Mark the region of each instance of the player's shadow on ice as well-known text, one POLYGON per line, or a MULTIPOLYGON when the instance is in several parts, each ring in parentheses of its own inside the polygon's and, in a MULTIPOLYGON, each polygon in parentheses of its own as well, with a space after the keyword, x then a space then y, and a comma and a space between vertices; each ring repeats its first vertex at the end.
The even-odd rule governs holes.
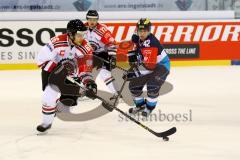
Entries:
MULTIPOLYGON (((93 99, 89 101, 93 101, 92 105, 96 105, 97 106, 93 109, 89 111, 81 113, 72 113, 70 112, 70 108, 66 107, 64 108, 64 112, 58 112, 57 115, 58 118, 64 121, 86 121, 95 119, 110 113, 109 111, 104 108, 100 102, 96 104, 93 99)), ((129 82, 127 82, 123 90, 122 95, 121 93, 123 104, 124 102, 128 108, 128 106, 132 106, 134 105, 131 94, 128 87, 129 82)), ((116 81, 116 85, 115 87, 118 91, 119 89, 123 83, 123 79, 122 78, 123 72, 115 69, 111 72, 114 77, 116 81)), ((168 93, 172 91, 173 89, 173 85, 170 83, 166 81, 165 82, 162 87, 159 94, 160 96, 168 93)), ((108 101, 113 95, 110 93, 104 91, 98 90, 98 95, 108 101)), ((145 97, 147 97, 147 93, 145 90, 143 93, 144 98, 145 97)), ((95 77, 96 77, 98 73, 96 71, 95 73, 95 77)), ((84 103, 84 101, 80 101, 79 103, 84 103)))

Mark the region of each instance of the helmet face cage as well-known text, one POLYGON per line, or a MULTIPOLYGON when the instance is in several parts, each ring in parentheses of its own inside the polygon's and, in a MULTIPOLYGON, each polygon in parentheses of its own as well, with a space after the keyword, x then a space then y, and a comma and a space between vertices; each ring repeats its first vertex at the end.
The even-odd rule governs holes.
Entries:
POLYGON ((99 15, 97 11, 95 10, 89 10, 86 15, 86 19, 88 20, 89 19, 99 19, 99 15))
POLYGON ((147 18, 141 18, 138 22, 136 28, 137 26, 137 30, 144 29, 144 30, 148 30, 150 33, 151 29, 151 23, 149 19, 147 18))
POLYGON ((67 25, 67 33, 73 41, 74 37, 74 36, 76 33, 80 33, 84 34, 84 33, 87 29, 86 27, 81 20, 77 19, 73 20, 70 20, 67 25))

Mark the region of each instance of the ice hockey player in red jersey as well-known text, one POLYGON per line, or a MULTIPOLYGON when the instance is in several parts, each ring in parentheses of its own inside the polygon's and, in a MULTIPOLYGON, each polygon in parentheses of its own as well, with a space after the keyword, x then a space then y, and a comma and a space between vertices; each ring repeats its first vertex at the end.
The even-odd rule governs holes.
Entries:
POLYGON ((109 89, 113 94, 116 94, 116 90, 114 82, 114 77, 112 77, 111 72, 114 66, 110 64, 115 63, 116 59, 116 43, 114 38, 111 33, 107 28, 107 26, 98 22, 99 18, 99 13, 95 10, 89 10, 86 15, 86 17, 87 21, 85 25, 86 25, 88 29, 87 32, 86 37, 90 43, 93 49, 94 49, 93 66, 100 70, 99 74, 99 78, 103 80, 103 81, 109 89), (107 60, 109 63, 105 62, 104 63, 101 59, 107 60), (101 57, 99 58, 96 57, 101 57))
POLYGON ((167 54, 157 38, 151 33, 151 24, 150 20, 146 18, 141 18, 138 22, 136 26, 136 33, 132 37, 132 42, 134 43, 135 47, 134 51, 130 52, 128 55, 129 59, 129 63, 133 66, 133 71, 128 74, 127 76, 130 81, 129 86, 129 90, 131 91, 135 105, 135 107, 129 109, 129 113, 134 114, 141 112, 143 116, 147 117, 154 109, 156 106, 159 93, 161 87, 164 83, 169 73, 170 69, 170 62, 167 54), (143 91, 143 87, 146 85, 147 87, 147 98, 142 95, 143 91))
POLYGON ((59 104, 67 106, 72 106, 77 105, 77 96, 71 95, 62 95, 59 97, 60 93, 49 85, 49 77, 54 70, 57 66, 62 65, 67 66, 69 61, 74 62, 72 66, 72 70, 69 74, 69 76, 78 80, 82 82, 87 88, 91 88, 92 91, 96 92, 97 88, 96 83, 92 79, 91 71, 92 69, 92 54, 93 50, 90 44, 84 37, 86 33, 87 29, 83 22, 78 19, 70 20, 67 25, 67 33, 51 38, 50 42, 43 46, 38 54, 37 59, 37 64, 42 70, 42 88, 43 92, 42 103, 42 123, 36 127, 39 132, 44 132, 50 128, 51 128, 55 115, 56 110, 59 104))

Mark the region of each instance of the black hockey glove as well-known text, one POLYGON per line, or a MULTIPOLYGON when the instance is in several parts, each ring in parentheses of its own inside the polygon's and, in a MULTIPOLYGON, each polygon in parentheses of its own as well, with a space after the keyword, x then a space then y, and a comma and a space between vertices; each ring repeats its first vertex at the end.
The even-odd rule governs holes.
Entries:
POLYGON ((116 67, 116 61, 117 49, 116 45, 112 44, 111 44, 106 47, 106 48, 108 55, 108 60, 110 64, 110 71, 116 67))
POLYGON ((116 56, 117 50, 117 46, 113 44, 111 45, 112 44, 108 45, 107 45, 105 49, 108 53, 109 56, 113 56, 112 55, 116 56))
POLYGON ((133 67, 131 67, 133 68, 129 70, 125 73, 124 73, 122 78, 125 80, 129 81, 142 76, 137 66, 133 67))
POLYGON ((136 52, 138 51, 132 50, 134 51, 129 51, 128 54, 128 61, 130 66, 134 66, 134 67, 138 66, 142 64, 142 56, 138 53, 136 52))
POLYGON ((137 55, 136 51, 132 51, 128 52, 128 61, 130 66, 134 65, 138 62, 137 55))
POLYGON ((94 80, 90 79, 86 80, 85 79, 85 83, 84 81, 87 90, 86 91, 86 96, 92 99, 95 99, 96 98, 97 90, 97 85, 94 80))
POLYGON ((116 67, 116 56, 109 56, 110 70, 110 71, 116 67))

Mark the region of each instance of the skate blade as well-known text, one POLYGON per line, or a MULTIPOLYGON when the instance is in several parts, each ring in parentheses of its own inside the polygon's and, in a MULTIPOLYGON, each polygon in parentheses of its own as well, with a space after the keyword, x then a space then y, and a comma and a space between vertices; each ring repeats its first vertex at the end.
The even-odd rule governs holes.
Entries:
POLYGON ((48 134, 48 132, 46 131, 44 132, 37 132, 36 135, 39 136, 43 136, 48 134))
POLYGON ((141 116, 141 114, 144 110, 146 108, 143 108, 136 110, 128 114, 132 115, 136 115, 140 114, 141 116))

